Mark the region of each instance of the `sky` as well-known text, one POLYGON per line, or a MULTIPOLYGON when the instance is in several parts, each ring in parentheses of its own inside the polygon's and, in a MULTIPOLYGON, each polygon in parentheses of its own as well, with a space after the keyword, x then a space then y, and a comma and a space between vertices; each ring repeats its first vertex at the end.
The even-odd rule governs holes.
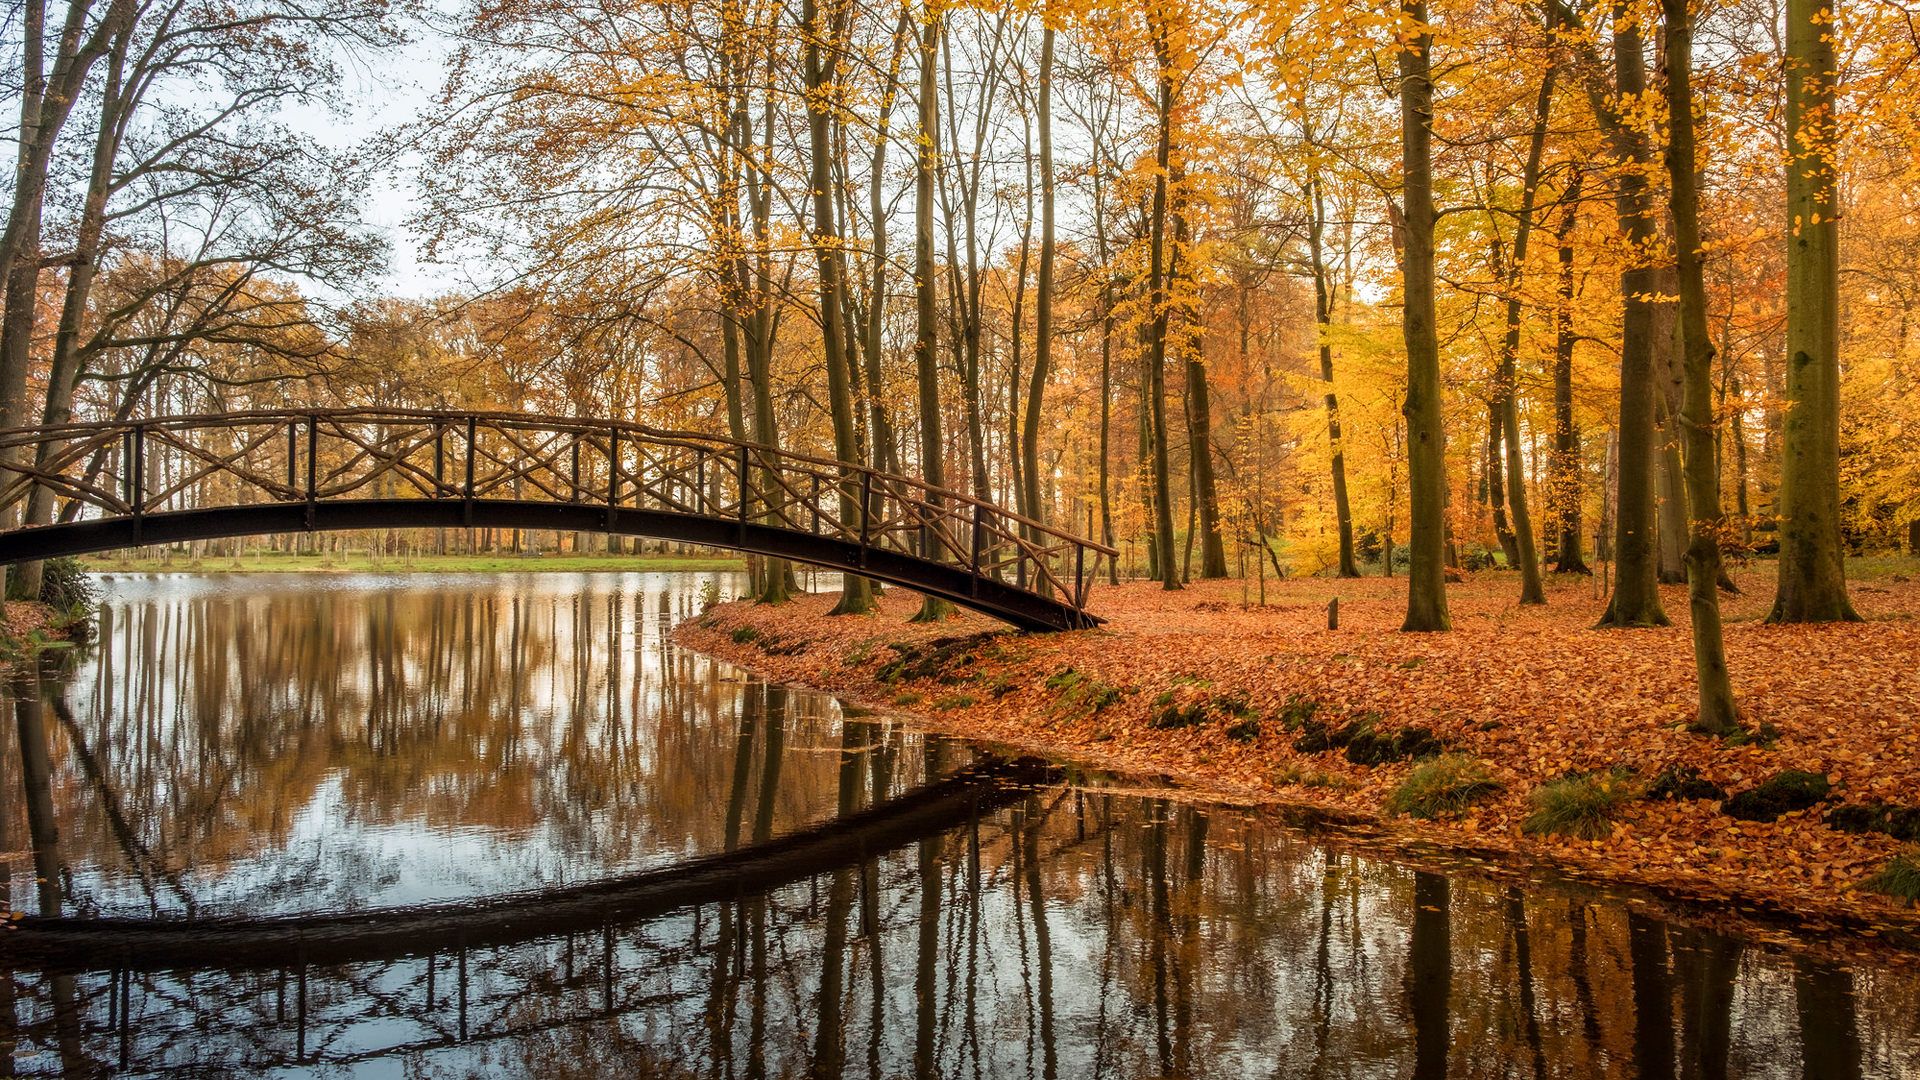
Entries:
MULTIPOLYGON (((451 42, 415 25, 416 40, 400 49, 340 57, 342 110, 309 104, 285 110, 281 117, 287 125, 329 147, 348 148, 417 119, 441 86, 451 42)), ((419 192, 414 178, 420 163, 414 155, 405 155, 386 170, 380 181, 365 193, 362 220, 386 239, 390 252, 387 273, 367 286, 384 295, 426 299, 470 284, 475 275, 458 266, 428 262, 423 255, 424 246, 408 223, 417 208, 419 192)))

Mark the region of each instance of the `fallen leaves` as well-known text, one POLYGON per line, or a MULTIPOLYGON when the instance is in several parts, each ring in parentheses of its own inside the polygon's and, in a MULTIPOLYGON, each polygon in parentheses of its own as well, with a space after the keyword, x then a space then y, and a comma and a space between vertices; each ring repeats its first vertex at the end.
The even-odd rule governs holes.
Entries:
POLYGON ((1306 755, 1293 746, 1302 701, 1329 725, 1366 718, 1379 729, 1430 728, 1448 747, 1482 760, 1504 788, 1468 816, 1449 821, 1381 823, 1394 835, 1552 861, 1590 876, 1672 888, 1690 895, 1737 898, 1797 913, 1838 915, 1920 928, 1909 908, 1857 886, 1905 847, 1885 834, 1836 832, 1823 822, 1824 806, 1790 812, 1774 822, 1734 822, 1711 800, 1634 801, 1623 806, 1611 835, 1593 841, 1521 834, 1533 790, 1562 775, 1622 768, 1648 781, 1668 766, 1686 766, 1733 793, 1790 768, 1828 775, 1837 801, 1920 802, 1920 587, 1898 582, 1872 597, 1876 621, 1822 626, 1769 626, 1760 621, 1772 592, 1764 575, 1749 570, 1727 605, 1729 661, 1745 718, 1779 729, 1771 745, 1726 743, 1686 733, 1694 692, 1684 601, 1677 589, 1665 603, 1676 625, 1659 629, 1594 630, 1602 604, 1585 581, 1553 583, 1547 608, 1517 606, 1517 584, 1505 574, 1483 574, 1448 591, 1457 629, 1446 635, 1400 635, 1405 587, 1401 581, 1310 579, 1268 584, 1268 606, 1243 606, 1240 582, 1207 582, 1170 594, 1151 582, 1099 587, 1089 604, 1110 622, 1097 631, 1021 637, 970 614, 936 627, 907 623, 919 598, 890 589, 873 617, 829 617, 832 596, 807 596, 777 608, 728 603, 677 630, 683 644, 749 665, 772 678, 817 687, 866 704, 887 704, 919 691, 928 702, 963 691, 974 700, 929 722, 944 731, 1073 757, 1095 766, 1170 779, 1196 792, 1379 819, 1386 795, 1408 774, 1408 764, 1356 765, 1336 750, 1306 755), (936 640, 974 637, 959 685, 879 681, 876 672, 936 640), (1206 701, 1234 703, 1206 723, 1156 728, 1152 718, 1176 701, 1184 709, 1206 701), (1100 708, 1071 707, 1061 697, 1101 686, 1100 708), (1339 596, 1342 629, 1326 630, 1325 604, 1339 596), (1243 724, 1231 738, 1228 715, 1260 717, 1256 736, 1243 724), (770 639, 783 643, 777 656, 760 647, 770 639))

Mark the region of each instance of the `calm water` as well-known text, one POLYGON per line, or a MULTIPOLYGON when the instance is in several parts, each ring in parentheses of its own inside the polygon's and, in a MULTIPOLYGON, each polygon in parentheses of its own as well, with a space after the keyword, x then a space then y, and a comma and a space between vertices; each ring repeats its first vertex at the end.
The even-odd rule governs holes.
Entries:
POLYGON ((1430 873, 1323 843, 1267 815, 1127 794, 1100 781, 992 762, 982 750, 923 736, 817 695, 770 686, 670 644, 667 628, 696 611, 702 576, 585 575, 401 576, 164 577, 109 582, 99 642, 59 673, 19 682, 0 733, 0 841, 11 908, 89 925, 55 962, 26 956, 31 930, 0 937, 0 1063, 21 1074, 729 1077, 1852 1077, 1920 1076, 1920 965, 1898 961, 1845 967, 1663 921, 1638 907, 1592 893, 1430 873), (344 936, 317 917, 370 912, 344 936), (155 928, 253 919, 184 936, 155 928), (705 889, 681 907, 663 889, 705 889))

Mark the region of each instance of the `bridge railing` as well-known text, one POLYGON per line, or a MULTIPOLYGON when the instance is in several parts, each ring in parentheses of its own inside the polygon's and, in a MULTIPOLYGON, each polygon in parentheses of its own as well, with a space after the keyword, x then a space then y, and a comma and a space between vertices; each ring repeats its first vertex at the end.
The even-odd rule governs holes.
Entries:
POLYGON ((1081 607, 1100 558, 1115 558, 1115 550, 959 492, 861 466, 719 437, 621 422, 512 413, 399 410, 297 410, 154 418, 0 432, 0 520, 25 528, 104 517, 131 517, 216 507, 354 499, 505 500, 604 506, 608 511, 651 510, 783 528, 966 568, 977 578, 1012 582, 1052 600, 1081 607))

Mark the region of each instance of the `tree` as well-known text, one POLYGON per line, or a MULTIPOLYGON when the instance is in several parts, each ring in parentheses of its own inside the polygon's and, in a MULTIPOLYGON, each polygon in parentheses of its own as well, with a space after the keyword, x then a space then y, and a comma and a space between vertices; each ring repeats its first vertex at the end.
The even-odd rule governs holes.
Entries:
MULTIPOLYGON (((934 260, 934 196, 939 155, 939 117, 936 64, 939 53, 942 12, 941 0, 928 0, 920 15, 917 106, 918 114, 915 166, 915 227, 914 270, 916 333, 913 348, 917 385, 921 475, 931 487, 940 488, 946 484, 938 369, 937 281, 934 260)), ((938 622, 952 611, 949 602, 928 594, 914 619, 923 622, 938 622)), ((922 533, 922 557, 938 560, 942 554, 937 536, 930 531, 922 533)))
POLYGON ((1666 96, 1669 114, 1668 179, 1676 252, 1683 389, 1679 423, 1684 432, 1686 485, 1689 501, 1689 536, 1686 559, 1698 699, 1694 728, 1721 736, 1738 730, 1738 715, 1727 666, 1718 597, 1722 513, 1714 442, 1713 389, 1714 348, 1708 330, 1697 182, 1692 67, 1692 19, 1687 0, 1661 0, 1665 27, 1666 96))
POLYGON ((1408 423, 1410 496, 1409 585, 1405 631, 1442 631, 1450 629, 1444 578, 1446 465, 1434 289, 1434 207, 1432 191, 1432 85, 1430 64, 1432 35, 1425 0, 1402 0, 1398 30, 1400 87, 1399 93, 1404 179, 1403 236, 1403 330, 1407 359, 1407 390, 1403 410, 1408 423))
POLYGON ((1829 0, 1789 0, 1786 11, 1786 118, 1789 159, 1787 169, 1787 403, 1779 499, 1780 571, 1770 623, 1859 620, 1846 593, 1839 516, 1840 376, 1838 354, 1839 297, 1838 150, 1835 127, 1835 7, 1829 0))

